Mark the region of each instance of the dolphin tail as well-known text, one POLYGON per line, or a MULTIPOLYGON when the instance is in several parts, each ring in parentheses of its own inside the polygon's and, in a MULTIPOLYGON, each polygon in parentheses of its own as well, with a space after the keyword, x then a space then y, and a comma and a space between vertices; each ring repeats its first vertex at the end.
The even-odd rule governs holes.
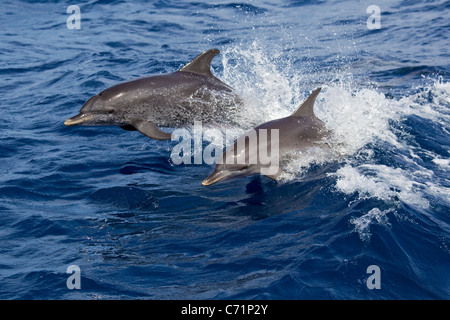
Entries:
POLYGON ((183 72, 188 72, 198 74, 200 75, 214 77, 210 69, 211 69, 210 65, 212 60, 216 55, 220 53, 220 50, 216 49, 210 49, 200 54, 185 66, 178 71, 183 72))

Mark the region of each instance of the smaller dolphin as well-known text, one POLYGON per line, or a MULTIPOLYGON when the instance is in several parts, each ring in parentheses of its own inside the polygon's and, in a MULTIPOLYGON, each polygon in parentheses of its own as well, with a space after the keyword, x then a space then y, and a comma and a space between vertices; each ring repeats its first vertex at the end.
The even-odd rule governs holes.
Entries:
POLYGON ((207 186, 223 180, 235 177, 246 176, 256 174, 263 174, 273 179, 277 179, 284 171, 277 165, 282 161, 285 160, 289 153, 295 151, 307 151, 308 149, 317 147, 329 150, 329 146, 324 141, 330 134, 321 120, 316 117, 313 111, 314 101, 322 88, 318 88, 301 104, 293 114, 287 117, 270 121, 262 124, 258 126, 249 132, 237 138, 233 145, 227 148, 217 163, 214 172, 202 182, 202 186, 207 186), (263 151, 266 159, 270 149, 271 158, 270 167, 267 159, 263 160, 261 151, 263 151), (258 138, 251 141, 252 134, 258 138))
POLYGON ((126 130, 132 131, 136 130, 150 138, 160 140, 170 139, 172 135, 159 129, 159 126, 166 127, 177 127, 188 124, 193 124, 194 120, 201 121, 205 123, 232 122, 234 111, 241 102, 239 96, 235 94, 232 88, 215 77, 211 74, 210 65, 211 61, 220 51, 215 48, 202 53, 178 71, 168 74, 147 77, 115 85, 90 98, 82 107, 79 114, 65 121, 66 126, 82 125, 89 126, 119 126, 126 130))

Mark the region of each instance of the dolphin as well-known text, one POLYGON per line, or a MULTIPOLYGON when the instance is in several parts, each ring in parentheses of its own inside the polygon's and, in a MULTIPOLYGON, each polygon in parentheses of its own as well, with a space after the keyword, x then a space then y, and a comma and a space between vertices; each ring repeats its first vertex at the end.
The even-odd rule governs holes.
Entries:
POLYGON ((273 120, 262 124, 242 135, 235 140, 234 144, 227 148, 217 162, 214 172, 202 182, 202 186, 208 186, 220 181, 236 177, 247 176, 255 174, 263 174, 275 180, 284 172, 279 166, 280 161, 287 160, 292 152, 301 151, 308 151, 308 149, 319 147, 325 149, 330 149, 325 139, 330 136, 330 132, 322 121, 315 116, 313 109, 315 100, 321 89, 317 88, 290 116, 284 118, 273 120), (266 160, 270 150, 270 163, 266 160), (252 140, 252 136, 257 138, 252 140))
POLYGON ((151 76, 115 85, 90 98, 82 107, 79 114, 66 120, 64 124, 68 126, 80 125, 91 126, 119 126, 124 129, 132 131, 136 130, 150 138, 160 140, 171 139, 171 135, 158 127, 178 127, 191 123, 195 120, 207 123, 220 123, 232 122, 234 112, 242 101, 232 88, 218 79, 211 73, 210 64, 213 58, 221 52, 217 49, 212 49, 202 53, 176 72, 168 74, 151 76))

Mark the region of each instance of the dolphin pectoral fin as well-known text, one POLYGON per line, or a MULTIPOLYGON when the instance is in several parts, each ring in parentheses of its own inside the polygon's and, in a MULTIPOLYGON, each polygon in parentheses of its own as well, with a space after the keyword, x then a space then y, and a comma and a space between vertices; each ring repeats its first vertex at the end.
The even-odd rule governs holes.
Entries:
POLYGON ((152 122, 148 121, 139 121, 141 122, 136 122, 131 125, 138 131, 148 137, 152 139, 161 140, 170 140, 172 135, 161 130, 152 122))
POLYGON ((263 171, 260 173, 271 179, 275 181, 277 181, 285 175, 287 174, 284 170, 279 167, 278 168, 276 172, 272 174, 271 172, 264 173, 263 171))
POLYGON ((130 125, 125 125, 120 127, 123 128, 121 129, 128 131, 135 131, 137 130, 134 126, 130 125))
POLYGON ((275 181, 277 181, 278 175, 264 175, 267 177, 275 181))
POLYGON ((201 75, 213 77, 210 68, 210 64, 212 60, 216 55, 221 52, 217 49, 210 49, 200 54, 185 66, 178 71, 183 72, 189 72, 201 75))

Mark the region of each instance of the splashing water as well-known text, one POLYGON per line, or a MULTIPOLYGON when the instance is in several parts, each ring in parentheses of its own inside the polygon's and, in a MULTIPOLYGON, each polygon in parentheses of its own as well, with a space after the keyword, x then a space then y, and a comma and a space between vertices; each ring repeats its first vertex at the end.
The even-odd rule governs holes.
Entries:
MULTIPOLYGON (((339 160, 343 165, 334 172, 328 172, 328 176, 336 178, 335 191, 349 195, 357 193, 361 199, 374 198, 397 206, 402 203, 423 208, 429 207, 429 196, 437 197, 448 203, 450 192, 447 180, 438 180, 431 169, 423 165, 423 155, 430 157, 439 170, 448 170, 448 147, 443 155, 417 146, 415 141, 410 139, 406 123, 413 117, 431 120, 440 124, 444 135, 448 134, 450 95, 450 83, 444 82, 441 78, 427 79, 431 84, 415 89, 417 92, 397 98, 380 91, 375 84, 359 84, 344 72, 341 79, 328 80, 321 84, 322 90, 315 103, 315 113, 333 133, 330 139, 331 152, 322 150, 311 150, 307 153, 294 153, 284 168, 289 174, 283 176, 283 180, 302 179, 312 164, 322 165, 339 160), (390 163, 377 163, 377 155, 381 152, 386 152, 388 156, 394 157, 390 163)), ((257 43, 253 42, 248 48, 236 47, 228 48, 223 54, 222 62, 224 67, 222 78, 241 93, 247 105, 239 117, 240 128, 248 128, 264 122, 290 115, 315 87, 306 88, 305 82, 311 76, 294 74, 289 57, 282 57, 279 53, 273 56, 257 43)), ((366 219, 368 223, 375 219, 366 219)))

